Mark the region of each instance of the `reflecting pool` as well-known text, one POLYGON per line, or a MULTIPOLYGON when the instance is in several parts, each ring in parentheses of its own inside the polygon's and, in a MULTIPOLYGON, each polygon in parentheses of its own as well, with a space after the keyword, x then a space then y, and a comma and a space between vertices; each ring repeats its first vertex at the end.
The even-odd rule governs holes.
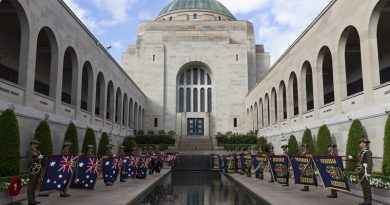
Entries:
POLYGON ((136 205, 265 205, 263 203, 254 197, 238 184, 236 184, 228 178, 220 173, 203 171, 203 172, 176 171, 171 173, 166 177, 153 189, 140 200, 136 205))

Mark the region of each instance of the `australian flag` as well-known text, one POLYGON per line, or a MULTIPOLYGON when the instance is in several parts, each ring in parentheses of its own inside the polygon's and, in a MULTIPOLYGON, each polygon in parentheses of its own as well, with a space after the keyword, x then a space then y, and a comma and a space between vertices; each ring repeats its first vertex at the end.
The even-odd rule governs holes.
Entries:
POLYGON ((76 162, 77 156, 71 155, 49 155, 46 164, 46 169, 43 180, 41 186, 40 191, 45 191, 54 190, 64 192, 70 180, 73 173, 76 162))
POLYGON ((147 174, 147 172, 149 161, 148 157, 144 156, 142 157, 140 157, 139 163, 139 167, 138 171, 139 171, 138 175, 140 176, 137 176, 141 179, 145 179, 147 174))
POLYGON ((105 183, 114 183, 118 174, 121 164, 120 166, 121 161, 120 158, 114 157, 112 158, 104 158, 103 161, 103 178, 105 183))
POLYGON ((76 171, 72 178, 72 182, 69 188, 86 189, 93 189, 95 185, 99 171, 101 164, 101 160, 98 159, 98 157, 82 156, 79 159, 76 169, 76 171))
POLYGON ((130 178, 136 178, 138 166, 139 157, 137 156, 130 156, 130 159, 128 160, 127 175, 130 178))

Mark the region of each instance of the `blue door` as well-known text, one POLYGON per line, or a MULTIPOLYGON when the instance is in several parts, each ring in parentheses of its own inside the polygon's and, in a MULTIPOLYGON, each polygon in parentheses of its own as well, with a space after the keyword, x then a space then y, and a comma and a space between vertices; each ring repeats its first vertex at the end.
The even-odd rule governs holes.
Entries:
POLYGON ((190 136, 204 136, 204 119, 202 118, 188 118, 187 121, 187 135, 190 136))

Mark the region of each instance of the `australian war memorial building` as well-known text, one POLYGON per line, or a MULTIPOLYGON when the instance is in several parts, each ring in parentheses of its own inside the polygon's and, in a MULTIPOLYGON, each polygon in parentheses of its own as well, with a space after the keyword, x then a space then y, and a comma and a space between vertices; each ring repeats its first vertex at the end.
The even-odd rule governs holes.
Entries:
POLYGON ((253 23, 243 20, 237 20, 227 8, 216 0, 175 0, 164 8, 154 20, 142 22, 139 26, 136 45, 129 45, 127 50, 122 56, 122 65, 124 69, 145 94, 148 98, 145 111, 145 128, 152 130, 175 130, 179 136, 211 136, 217 133, 230 131, 238 133, 246 132, 246 105, 245 96, 263 76, 270 65, 270 55, 264 51, 263 45, 256 45, 253 23))

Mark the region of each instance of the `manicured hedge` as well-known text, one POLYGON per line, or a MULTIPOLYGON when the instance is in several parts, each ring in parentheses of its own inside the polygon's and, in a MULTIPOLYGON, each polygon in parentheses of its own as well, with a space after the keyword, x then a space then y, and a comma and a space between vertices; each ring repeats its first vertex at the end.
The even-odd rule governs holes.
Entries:
POLYGON ((6 110, 1 114, 0 119, 0 177, 13 176, 19 174, 20 160, 20 136, 18 122, 14 111, 10 110, 6 110))
POLYGON ((145 135, 137 135, 134 139, 137 144, 169 144, 171 145, 175 143, 175 139, 170 135, 164 134, 166 135, 152 135, 149 134, 145 135))
POLYGON ((386 122, 384 134, 384 147, 383 158, 383 162, 382 171, 384 175, 389 176, 390 176, 390 114, 386 122))
MULTIPOLYGON (((346 156, 350 156, 349 155, 356 157, 360 150, 359 144, 358 142, 360 139, 361 138, 365 136, 364 133, 363 127, 360 121, 361 120, 356 119, 355 121, 354 119, 349 130, 347 143, 346 150, 346 156)), ((356 171, 357 165, 356 163, 351 161, 347 160, 346 165, 346 170, 349 171, 356 171)))
POLYGON ((307 144, 309 146, 307 150, 308 153, 306 154, 314 154, 315 152, 313 139, 312 134, 310 129, 306 128, 306 130, 304 132, 302 139, 302 145, 307 144))
POLYGON ((93 129, 89 128, 87 128, 85 134, 82 147, 82 151, 85 155, 86 153, 87 155, 88 145, 93 145, 95 147, 94 152, 95 156, 96 154, 96 142, 95 133, 93 129))
POLYGON ((288 141, 288 154, 292 155, 296 155, 299 154, 299 147, 296 137, 293 135, 291 135, 288 141))
POLYGON ((246 149, 249 150, 254 147, 259 146, 256 144, 225 144, 223 145, 224 149, 225 150, 234 151, 232 150, 238 151, 242 149, 246 149))
POLYGON ((70 153, 73 154, 77 154, 79 153, 78 142, 78 134, 77 129, 74 123, 70 123, 65 133, 64 141, 68 141, 72 143, 72 145, 69 150, 70 153))
POLYGON ((134 138, 131 136, 129 136, 125 138, 122 144, 125 148, 124 150, 126 153, 130 153, 132 152, 132 148, 136 147, 135 146, 134 138))
MULTIPOLYGON (((41 143, 38 148, 40 150, 41 154, 45 156, 45 157, 50 154, 53 154, 53 147, 52 142, 51 131, 47 121, 41 121, 39 125, 37 127, 35 131, 34 137, 41 143)), ((44 158, 42 161, 42 165, 45 166, 46 162, 46 161, 44 158)))
POLYGON ((323 125, 319 128, 317 138, 317 155, 325 155, 329 154, 327 148, 327 146, 333 143, 331 136, 331 134, 327 126, 328 125, 323 125))
POLYGON ((106 150, 107 150, 106 148, 108 147, 106 147, 109 143, 109 138, 107 134, 108 133, 103 132, 101 136, 98 149, 98 154, 96 154, 100 157, 102 157, 106 155, 106 150))
POLYGON ((257 136, 253 133, 249 133, 245 135, 239 134, 229 134, 231 133, 224 134, 218 133, 216 137, 219 145, 230 144, 257 144, 257 136))

